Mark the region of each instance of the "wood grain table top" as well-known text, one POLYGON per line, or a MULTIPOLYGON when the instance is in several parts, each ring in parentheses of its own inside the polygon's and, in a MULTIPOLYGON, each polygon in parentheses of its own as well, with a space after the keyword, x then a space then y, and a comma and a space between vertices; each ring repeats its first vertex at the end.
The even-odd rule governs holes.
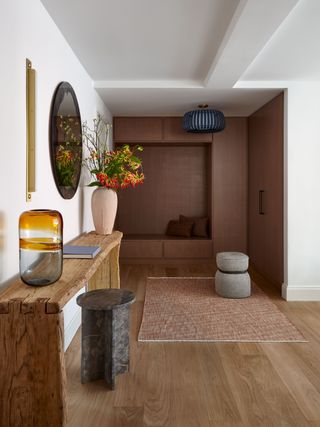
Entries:
POLYGON ((9 305, 20 300, 21 304, 21 309, 23 313, 33 312, 35 308, 35 304, 40 305, 44 305, 46 313, 57 313, 61 311, 64 306, 90 279, 102 263, 108 256, 111 250, 120 244, 123 235, 122 232, 115 231, 110 235, 99 235, 94 232, 83 234, 71 242, 71 244, 80 245, 97 245, 101 247, 101 251, 94 259, 64 259, 63 264, 63 272, 59 280, 53 284, 39 287, 27 285, 18 279, 14 282, 0 294, 0 314, 9 313, 9 305))

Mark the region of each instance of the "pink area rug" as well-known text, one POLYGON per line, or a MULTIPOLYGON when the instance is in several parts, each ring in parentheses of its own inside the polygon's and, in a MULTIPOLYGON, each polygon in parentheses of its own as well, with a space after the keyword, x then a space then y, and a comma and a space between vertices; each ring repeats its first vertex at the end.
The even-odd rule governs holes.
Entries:
POLYGON ((262 290, 252 283, 252 296, 244 299, 227 299, 219 297, 214 291, 214 278, 172 278, 148 278, 147 283, 143 317, 138 337, 138 341, 193 341, 260 342, 306 342, 303 336, 262 290))

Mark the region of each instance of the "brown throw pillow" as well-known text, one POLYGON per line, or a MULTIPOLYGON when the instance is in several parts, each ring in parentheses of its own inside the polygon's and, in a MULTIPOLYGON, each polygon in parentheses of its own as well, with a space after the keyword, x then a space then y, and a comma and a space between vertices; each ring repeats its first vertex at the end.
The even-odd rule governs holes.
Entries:
POLYGON ((192 231, 192 236, 203 237, 208 237, 208 217, 187 217, 183 215, 180 215, 180 223, 182 224, 188 222, 193 221, 194 223, 192 231))
POLYGON ((168 235, 175 236, 185 237, 190 238, 191 236, 193 224, 194 224, 193 221, 187 221, 183 222, 172 220, 170 221, 169 221, 166 234, 168 235))

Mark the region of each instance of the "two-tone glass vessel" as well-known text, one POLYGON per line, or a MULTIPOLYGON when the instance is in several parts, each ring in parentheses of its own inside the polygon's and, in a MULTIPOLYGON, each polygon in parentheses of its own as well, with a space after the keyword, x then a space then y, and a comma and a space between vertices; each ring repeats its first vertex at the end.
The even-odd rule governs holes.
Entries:
POLYGON ((62 254, 63 240, 63 222, 61 214, 57 211, 53 210, 30 210, 21 214, 19 221, 19 240, 20 274, 21 278, 26 284, 31 285, 40 286, 52 284, 60 278, 62 271, 62 266, 63 258, 62 254))

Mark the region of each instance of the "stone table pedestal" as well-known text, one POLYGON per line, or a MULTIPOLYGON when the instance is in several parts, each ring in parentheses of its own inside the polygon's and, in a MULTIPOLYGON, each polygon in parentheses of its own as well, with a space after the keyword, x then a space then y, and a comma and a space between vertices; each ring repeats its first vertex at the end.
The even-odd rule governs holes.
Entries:
POLYGON ((130 304, 134 302, 135 297, 133 292, 127 290, 117 289, 100 289, 87 292, 77 297, 77 304, 82 307, 82 342, 81 365, 81 382, 86 383, 94 380, 103 379, 110 385, 112 390, 115 388, 115 376, 129 370, 130 349, 129 342, 129 313, 130 304))

